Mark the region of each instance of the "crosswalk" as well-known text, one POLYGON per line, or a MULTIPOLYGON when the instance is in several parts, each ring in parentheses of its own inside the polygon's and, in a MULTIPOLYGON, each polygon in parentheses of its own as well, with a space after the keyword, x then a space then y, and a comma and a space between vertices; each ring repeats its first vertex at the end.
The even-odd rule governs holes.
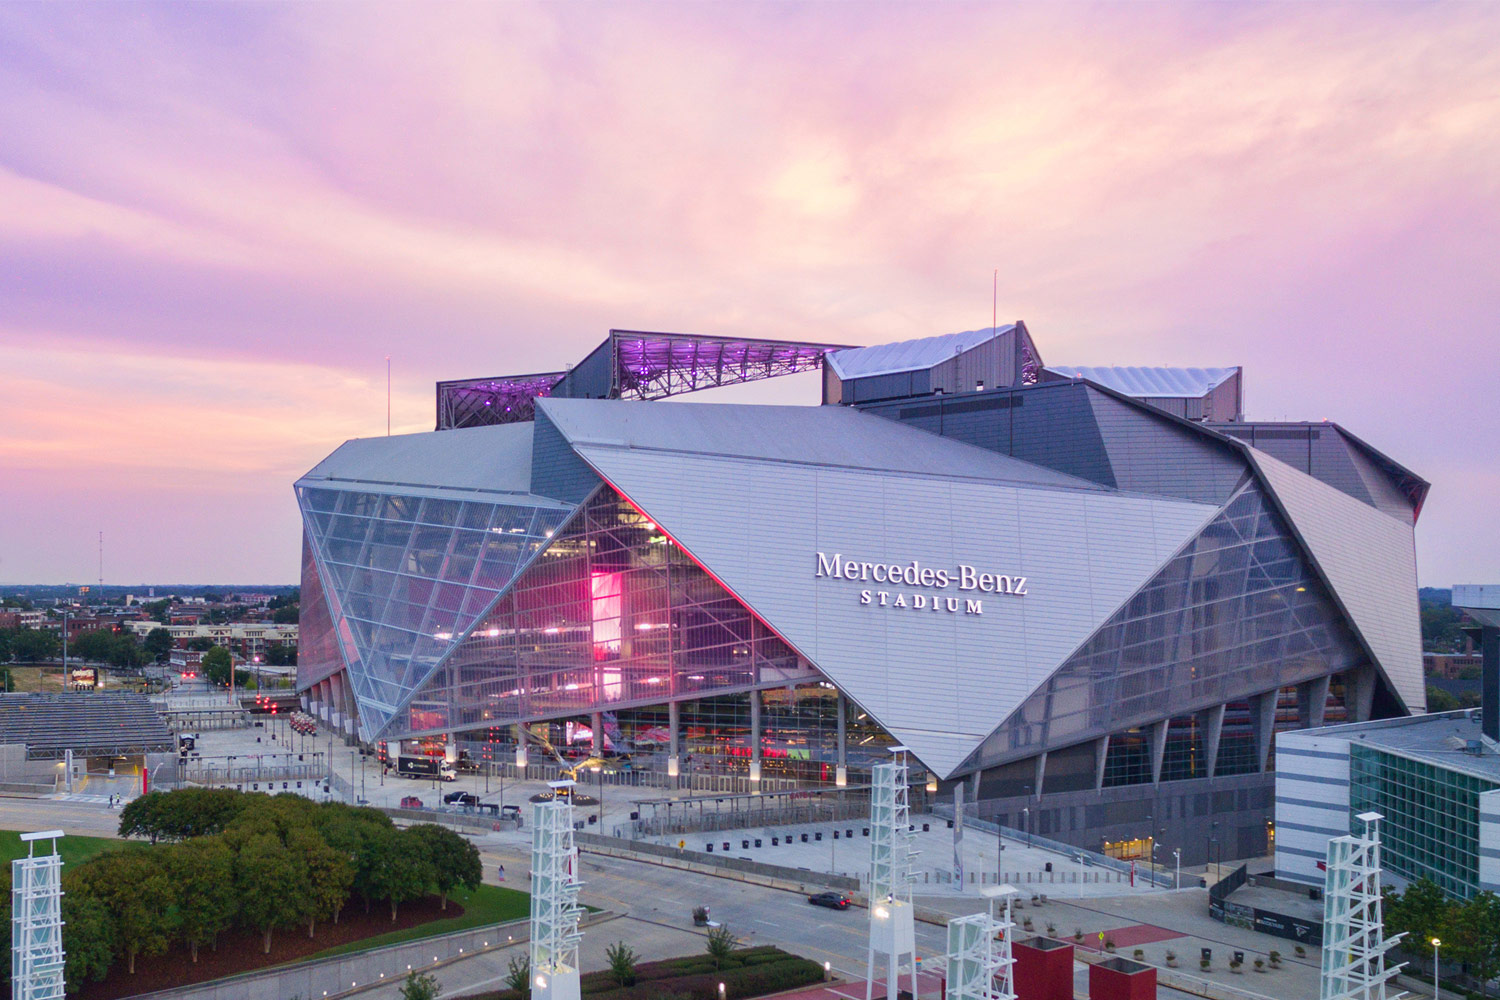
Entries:
POLYGON ((73 792, 75 793, 64 792, 54 794, 47 797, 55 801, 66 801, 97 804, 109 804, 111 796, 105 795, 73 792))

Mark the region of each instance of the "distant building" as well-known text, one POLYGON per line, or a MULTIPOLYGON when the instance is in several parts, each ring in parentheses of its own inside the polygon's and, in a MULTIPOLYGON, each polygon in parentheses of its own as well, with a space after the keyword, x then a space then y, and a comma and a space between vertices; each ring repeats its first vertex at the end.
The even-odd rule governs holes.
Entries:
POLYGON ((1476 654, 1423 653, 1424 673, 1430 677, 1439 677, 1449 679, 1458 679, 1461 671, 1468 670, 1478 671, 1482 663, 1482 655, 1476 654))
POLYGON ((126 623, 137 636, 143 637, 154 629, 165 628, 171 633, 175 647, 184 647, 193 638, 208 638, 214 645, 224 647, 247 660, 264 653, 269 645, 296 645, 298 638, 298 626, 294 624, 240 623, 217 624, 164 625, 151 621, 126 623))

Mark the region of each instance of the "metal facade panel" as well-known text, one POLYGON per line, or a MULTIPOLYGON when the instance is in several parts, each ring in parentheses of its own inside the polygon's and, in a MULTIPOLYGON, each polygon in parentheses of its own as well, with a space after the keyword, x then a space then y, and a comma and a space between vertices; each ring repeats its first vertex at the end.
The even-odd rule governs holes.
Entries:
POLYGON ((545 413, 537 413, 535 417, 532 454, 531 487, 537 494, 564 500, 570 503, 581 503, 599 484, 599 478, 576 454, 545 413))
POLYGON ((1221 504, 1227 500, 1245 476, 1245 465, 1232 446, 1094 390, 1088 390, 1087 395, 1117 488, 1221 504))
POLYGON ((1240 370, 1234 367, 1202 368, 1048 365, 1049 374, 1073 378, 1084 378, 1136 398, 1202 397, 1237 374, 1240 370))
POLYGON ((1014 323, 999 327, 941 335, 893 343, 830 352, 826 357, 827 361, 844 380, 885 374, 931 368, 977 345, 1013 330, 1014 323))
POLYGON ((1277 733, 1275 801, 1276 840, 1275 869, 1279 878, 1322 887, 1325 873, 1319 867, 1325 859, 1329 840, 1349 834, 1350 794, 1349 742, 1346 738, 1318 735, 1317 731, 1277 733))
POLYGON ((1099 492, 1035 488, 596 445, 575 445, 582 456, 770 625, 933 770, 946 775, 1081 642, 1218 511, 1204 505, 1099 492), (981 572, 1026 577, 1026 596, 981 594, 951 586, 890 585, 818 575, 819 553, 846 561, 919 566, 956 573, 961 563, 981 572))
POLYGON ((1095 484, 1030 463, 973 448, 847 407, 780 406, 545 399, 537 405, 574 447, 590 444, 712 455, 793 464, 855 468, 877 471, 1096 490, 1095 484))
POLYGON ((350 482, 397 487, 446 488, 527 494, 529 490, 533 426, 530 422, 370 438, 358 438, 346 442, 306 474, 300 482, 317 486, 350 482))
POLYGON ((1413 525, 1391 517, 1261 451, 1252 450, 1252 457, 1384 673, 1409 710, 1417 713, 1425 708, 1413 525))

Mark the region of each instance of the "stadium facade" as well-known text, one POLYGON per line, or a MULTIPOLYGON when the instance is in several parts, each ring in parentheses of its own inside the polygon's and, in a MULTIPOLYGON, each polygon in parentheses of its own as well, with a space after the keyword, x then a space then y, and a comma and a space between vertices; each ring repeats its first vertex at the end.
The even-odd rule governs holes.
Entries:
POLYGON ((581 363, 563 371, 439 383, 436 431, 347 442, 295 484, 305 526, 299 688, 310 708, 363 742, 435 736, 506 754, 530 740, 634 754, 635 766, 811 783, 858 782, 887 745, 904 744, 946 791, 962 781, 972 810, 1035 833, 1126 856, 1177 846, 1187 861, 1265 853, 1270 830, 1276 733, 1340 722, 1399 717, 1424 708, 1413 530, 1428 484, 1335 424, 1245 421, 1241 370, 1046 366, 1024 322, 872 348, 615 331, 581 363), (761 406, 659 402, 689 391, 802 371, 822 371, 822 406, 761 406))

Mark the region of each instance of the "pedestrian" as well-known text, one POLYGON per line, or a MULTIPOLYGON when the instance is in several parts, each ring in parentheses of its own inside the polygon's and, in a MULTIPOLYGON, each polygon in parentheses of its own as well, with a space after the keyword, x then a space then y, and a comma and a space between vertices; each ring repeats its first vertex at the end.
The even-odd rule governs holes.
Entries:
POLYGON ((498 864, 498 880, 503 883, 506 880, 504 864, 498 864))

